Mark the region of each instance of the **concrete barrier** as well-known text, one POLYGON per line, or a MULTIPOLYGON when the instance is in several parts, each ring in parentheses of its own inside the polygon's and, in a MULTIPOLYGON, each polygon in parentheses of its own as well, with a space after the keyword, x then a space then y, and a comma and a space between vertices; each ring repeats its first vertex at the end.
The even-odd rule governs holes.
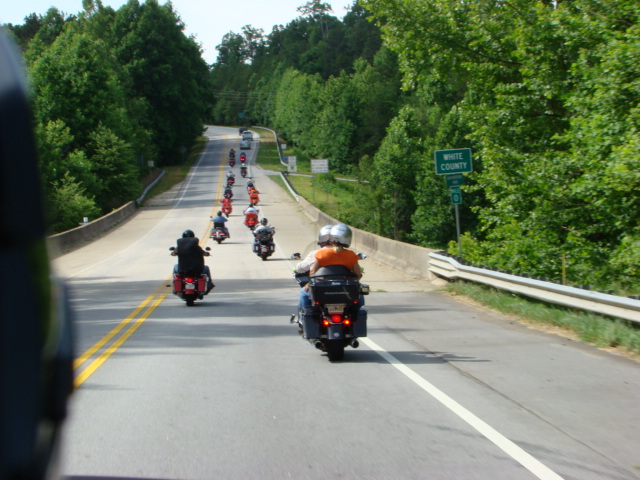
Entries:
POLYGON ((137 206, 141 204, 147 194, 160 180, 165 175, 165 171, 161 170, 157 175, 153 181, 146 187, 140 197, 134 201, 128 203, 116 210, 106 215, 86 224, 75 228, 52 236, 48 238, 48 244, 51 256, 55 258, 99 237, 112 228, 127 219, 137 211, 137 206))
POLYGON ((93 221, 75 228, 49 237, 48 241, 51 257, 55 258, 74 249, 79 247, 85 243, 90 242, 101 236, 107 231, 122 222, 126 220, 137 211, 137 203, 132 201, 110 213, 93 221))
MULTIPOLYGON (((415 277, 431 280, 435 278, 429 268, 429 254, 438 251, 409 244, 382 237, 350 226, 353 232, 352 249, 366 254, 386 265, 415 277)), ((319 229, 324 225, 342 223, 338 220, 317 209, 303 197, 297 195, 297 199, 302 210, 319 229)))

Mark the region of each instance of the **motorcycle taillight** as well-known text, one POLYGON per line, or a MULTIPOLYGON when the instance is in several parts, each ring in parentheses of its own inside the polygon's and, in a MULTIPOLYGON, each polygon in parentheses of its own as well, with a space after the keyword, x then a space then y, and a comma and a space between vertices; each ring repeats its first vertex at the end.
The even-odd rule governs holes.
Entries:
POLYGON ((330 318, 333 323, 341 323, 342 321, 342 316, 340 315, 331 315, 330 318))
POLYGON ((186 277, 185 280, 186 283, 194 283, 195 281, 195 279, 191 277, 186 277))

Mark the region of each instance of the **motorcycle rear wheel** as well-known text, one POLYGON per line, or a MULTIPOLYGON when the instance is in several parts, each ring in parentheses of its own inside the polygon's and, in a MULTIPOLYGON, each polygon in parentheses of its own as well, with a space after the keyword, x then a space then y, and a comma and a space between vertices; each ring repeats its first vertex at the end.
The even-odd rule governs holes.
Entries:
POLYGON ((326 349, 329 360, 334 361, 338 361, 343 359, 344 355, 344 344, 342 340, 328 340, 326 343, 326 349))

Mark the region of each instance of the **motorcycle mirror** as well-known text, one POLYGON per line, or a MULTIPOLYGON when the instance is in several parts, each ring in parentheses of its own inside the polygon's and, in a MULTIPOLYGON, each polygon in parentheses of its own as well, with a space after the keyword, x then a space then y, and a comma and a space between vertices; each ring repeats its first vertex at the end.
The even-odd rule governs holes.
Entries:
POLYGON ((206 251, 210 251, 211 249, 208 245, 205 249, 206 251))
POLYGON ((359 258, 359 259, 363 260, 367 258, 367 255, 363 253, 359 253, 357 254, 359 258))
POLYGON ((291 259, 294 259, 299 260, 301 257, 300 253, 296 253, 298 252, 291 254, 291 259))
POLYGON ((175 250, 175 246, 173 246, 168 249, 171 251, 175 250))

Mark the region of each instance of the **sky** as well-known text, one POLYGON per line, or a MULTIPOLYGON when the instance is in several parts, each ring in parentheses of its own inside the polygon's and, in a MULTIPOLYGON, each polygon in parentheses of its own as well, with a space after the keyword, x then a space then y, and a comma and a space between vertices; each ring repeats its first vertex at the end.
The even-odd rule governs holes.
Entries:
MULTIPOLYGON (((224 35, 229 32, 241 33, 243 26, 250 25, 256 28, 262 28, 266 34, 271 33, 273 25, 285 25, 300 15, 295 9, 307 3, 307 0, 245 0, 237 2, 230 0, 172 0, 173 7, 185 25, 185 34, 194 36, 197 42, 201 44, 205 61, 210 64, 215 62, 217 55, 216 46, 220 44, 224 35)), ((0 23, 23 24, 25 17, 32 13, 43 15, 52 6, 66 14, 76 14, 82 10, 82 0, 6 0, 0 10, 0 23)), ((323 3, 330 3, 335 17, 342 19, 346 13, 345 7, 352 4, 353 0, 323 0, 323 3)), ((102 0, 102 4, 117 9, 124 4, 127 0, 102 0)), ((158 0, 159 4, 164 4, 166 0, 158 0)))

